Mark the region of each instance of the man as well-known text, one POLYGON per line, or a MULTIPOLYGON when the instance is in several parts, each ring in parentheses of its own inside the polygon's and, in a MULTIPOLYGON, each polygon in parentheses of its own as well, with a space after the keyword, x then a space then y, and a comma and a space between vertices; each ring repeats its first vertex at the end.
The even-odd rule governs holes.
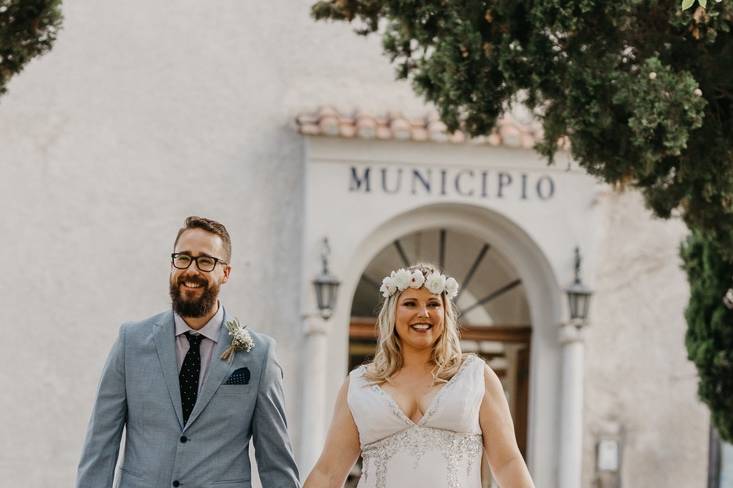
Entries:
POLYGON ((283 406, 282 373, 275 357, 273 339, 244 328, 228 316, 218 300, 219 287, 228 281, 230 275, 231 241, 223 224, 201 217, 188 217, 174 242, 170 279, 171 310, 139 322, 123 324, 103 371, 78 470, 77 488, 107 488, 112 486, 122 431, 126 428, 124 462, 120 469, 119 488, 183 487, 188 488, 250 488, 249 440, 253 439, 259 474, 264 488, 299 488, 297 468, 293 459, 283 406))

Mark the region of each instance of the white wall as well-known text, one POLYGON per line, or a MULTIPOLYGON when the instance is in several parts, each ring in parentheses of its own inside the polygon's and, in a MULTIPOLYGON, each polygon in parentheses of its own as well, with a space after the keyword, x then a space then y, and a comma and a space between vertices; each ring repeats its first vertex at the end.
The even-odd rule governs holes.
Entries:
POLYGON ((420 109, 408 86, 394 83, 392 69, 381 55, 378 39, 357 38, 345 24, 315 24, 309 16, 310 1, 216 2, 130 0, 123 2, 64 2, 65 24, 54 49, 12 80, 0 104, 0 249, 5 261, 0 289, 0 320, 5 332, 0 343, 3 366, 0 375, 0 485, 29 487, 71 486, 100 369, 121 321, 146 317, 167 307, 168 256, 175 233, 187 214, 200 214, 221 220, 229 227, 234 243, 234 276, 222 294, 229 309, 258 329, 277 337, 287 377, 289 412, 297 409, 296 361, 299 342, 286 339, 300 332, 298 293, 301 245, 303 142, 291 126, 295 113, 326 103, 359 106, 377 112, 396 107, 420 109))
POLYGON ((687 357, 684 341, 686 326, 683 315, 689 293, 678 252, 679 244, 688 232, 679 220, 664 221, 653 218, 644 206, 640 195, 633 192, 615 193, 609 190, 599 200, 602 217, 601 244, 595 278, 595 292, 591 306, 590 324, 586 330, 585 427, 584 486, 590 486, 595 476, 595 443, 603 437, 619 438, 621 447, 620 481, 622 487, 678 486, 683 487, 706 486, 707 474, 708 410, 696 399, 697 373, 687 357))

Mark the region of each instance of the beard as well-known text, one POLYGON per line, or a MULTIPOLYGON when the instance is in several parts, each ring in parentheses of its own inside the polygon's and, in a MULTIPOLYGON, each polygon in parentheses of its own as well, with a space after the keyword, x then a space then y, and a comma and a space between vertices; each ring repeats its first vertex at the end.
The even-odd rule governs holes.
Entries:
POLYGON ((171 280, 169 289, 173 310, 182 317, 200 318, 206 315, 213 310, 217 303, 217 299, 220 287, 217 283, 210 284, 201 278, 195 277, 181 277, 175 282, 171 280), (185 281, 195 283, 204 287, 204 291, 199 298, 186 298, 182 292, 181 287, 185 281))

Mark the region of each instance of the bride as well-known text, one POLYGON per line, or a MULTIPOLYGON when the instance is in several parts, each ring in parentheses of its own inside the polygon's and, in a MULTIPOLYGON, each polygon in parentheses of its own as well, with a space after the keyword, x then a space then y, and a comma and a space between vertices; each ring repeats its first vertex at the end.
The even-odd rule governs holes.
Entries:
POLYGON ((378 317, 379 339, 374 361, 351 372, 339 391, 333 418, 322 454, 304 484, 304 488, 341 488, 359 455, 363 457, 363 468, 358 488, 481 488, 480 465, 485 452, 494 477, 502 488, 535 488, 518 448, 508 405, 500 381, 495 373, 476 355, 462 355, 458 336, 455 307, 452 300, 458 293, 458 282, 441 274, 431 265, 419 264, 395 271, 383 280, 380 290, 385 299, 378 317))

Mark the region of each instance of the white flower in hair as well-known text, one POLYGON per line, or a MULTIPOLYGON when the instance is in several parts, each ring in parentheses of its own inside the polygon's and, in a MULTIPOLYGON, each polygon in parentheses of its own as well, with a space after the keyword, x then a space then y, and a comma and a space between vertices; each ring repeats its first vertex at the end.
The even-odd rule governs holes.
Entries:
POLYGON ((379 292, 383 295, 384 298, 388 298, 390 296, 396 291, 397 287, 392 277, 388 276, 383 279, 379 292))
POLYGON ((453 299, 458 295, 459 286, 458 282, 454 278, 450 277, 445 280, 445 287, 448 299, 453 299))
POLYGON ((409 287, 412 288, 417 289, 423 286, 425 279, 423 273, 418 270, 414 270, 411 275, 409 287))
POLYGON ((389 290, 386 286, 387 285, 382 284, 380 287, 379 292, 381 293, 384 298, 388 298, 391 294, 389 290))
POLYGON ((445 276, 439 272, 431 272, 426 278, 421 270, 416 270, 412 271, 402 268, 391 272, 389 276, 385 277, 382 281, 379 291, 386 300, 398 291, 401 292, 409 288, 417 289, 424 287, 434 294, 438 295, 445 292, 448 298, 452 299, 457 296, 459 288, 459 284, 454 278, 445 276))
POLYGON ((411 280, 411 273, 402 267, 401 269, 397 270, 392 277, 396 286, 399 291, 403 291, 409 287, 411 280))
POLYGON ((446 277, 440 273, 434 272, 427 276, 425 283, 425 287, 433 294, 440 294, 444 291, 446 283, 446 277))

